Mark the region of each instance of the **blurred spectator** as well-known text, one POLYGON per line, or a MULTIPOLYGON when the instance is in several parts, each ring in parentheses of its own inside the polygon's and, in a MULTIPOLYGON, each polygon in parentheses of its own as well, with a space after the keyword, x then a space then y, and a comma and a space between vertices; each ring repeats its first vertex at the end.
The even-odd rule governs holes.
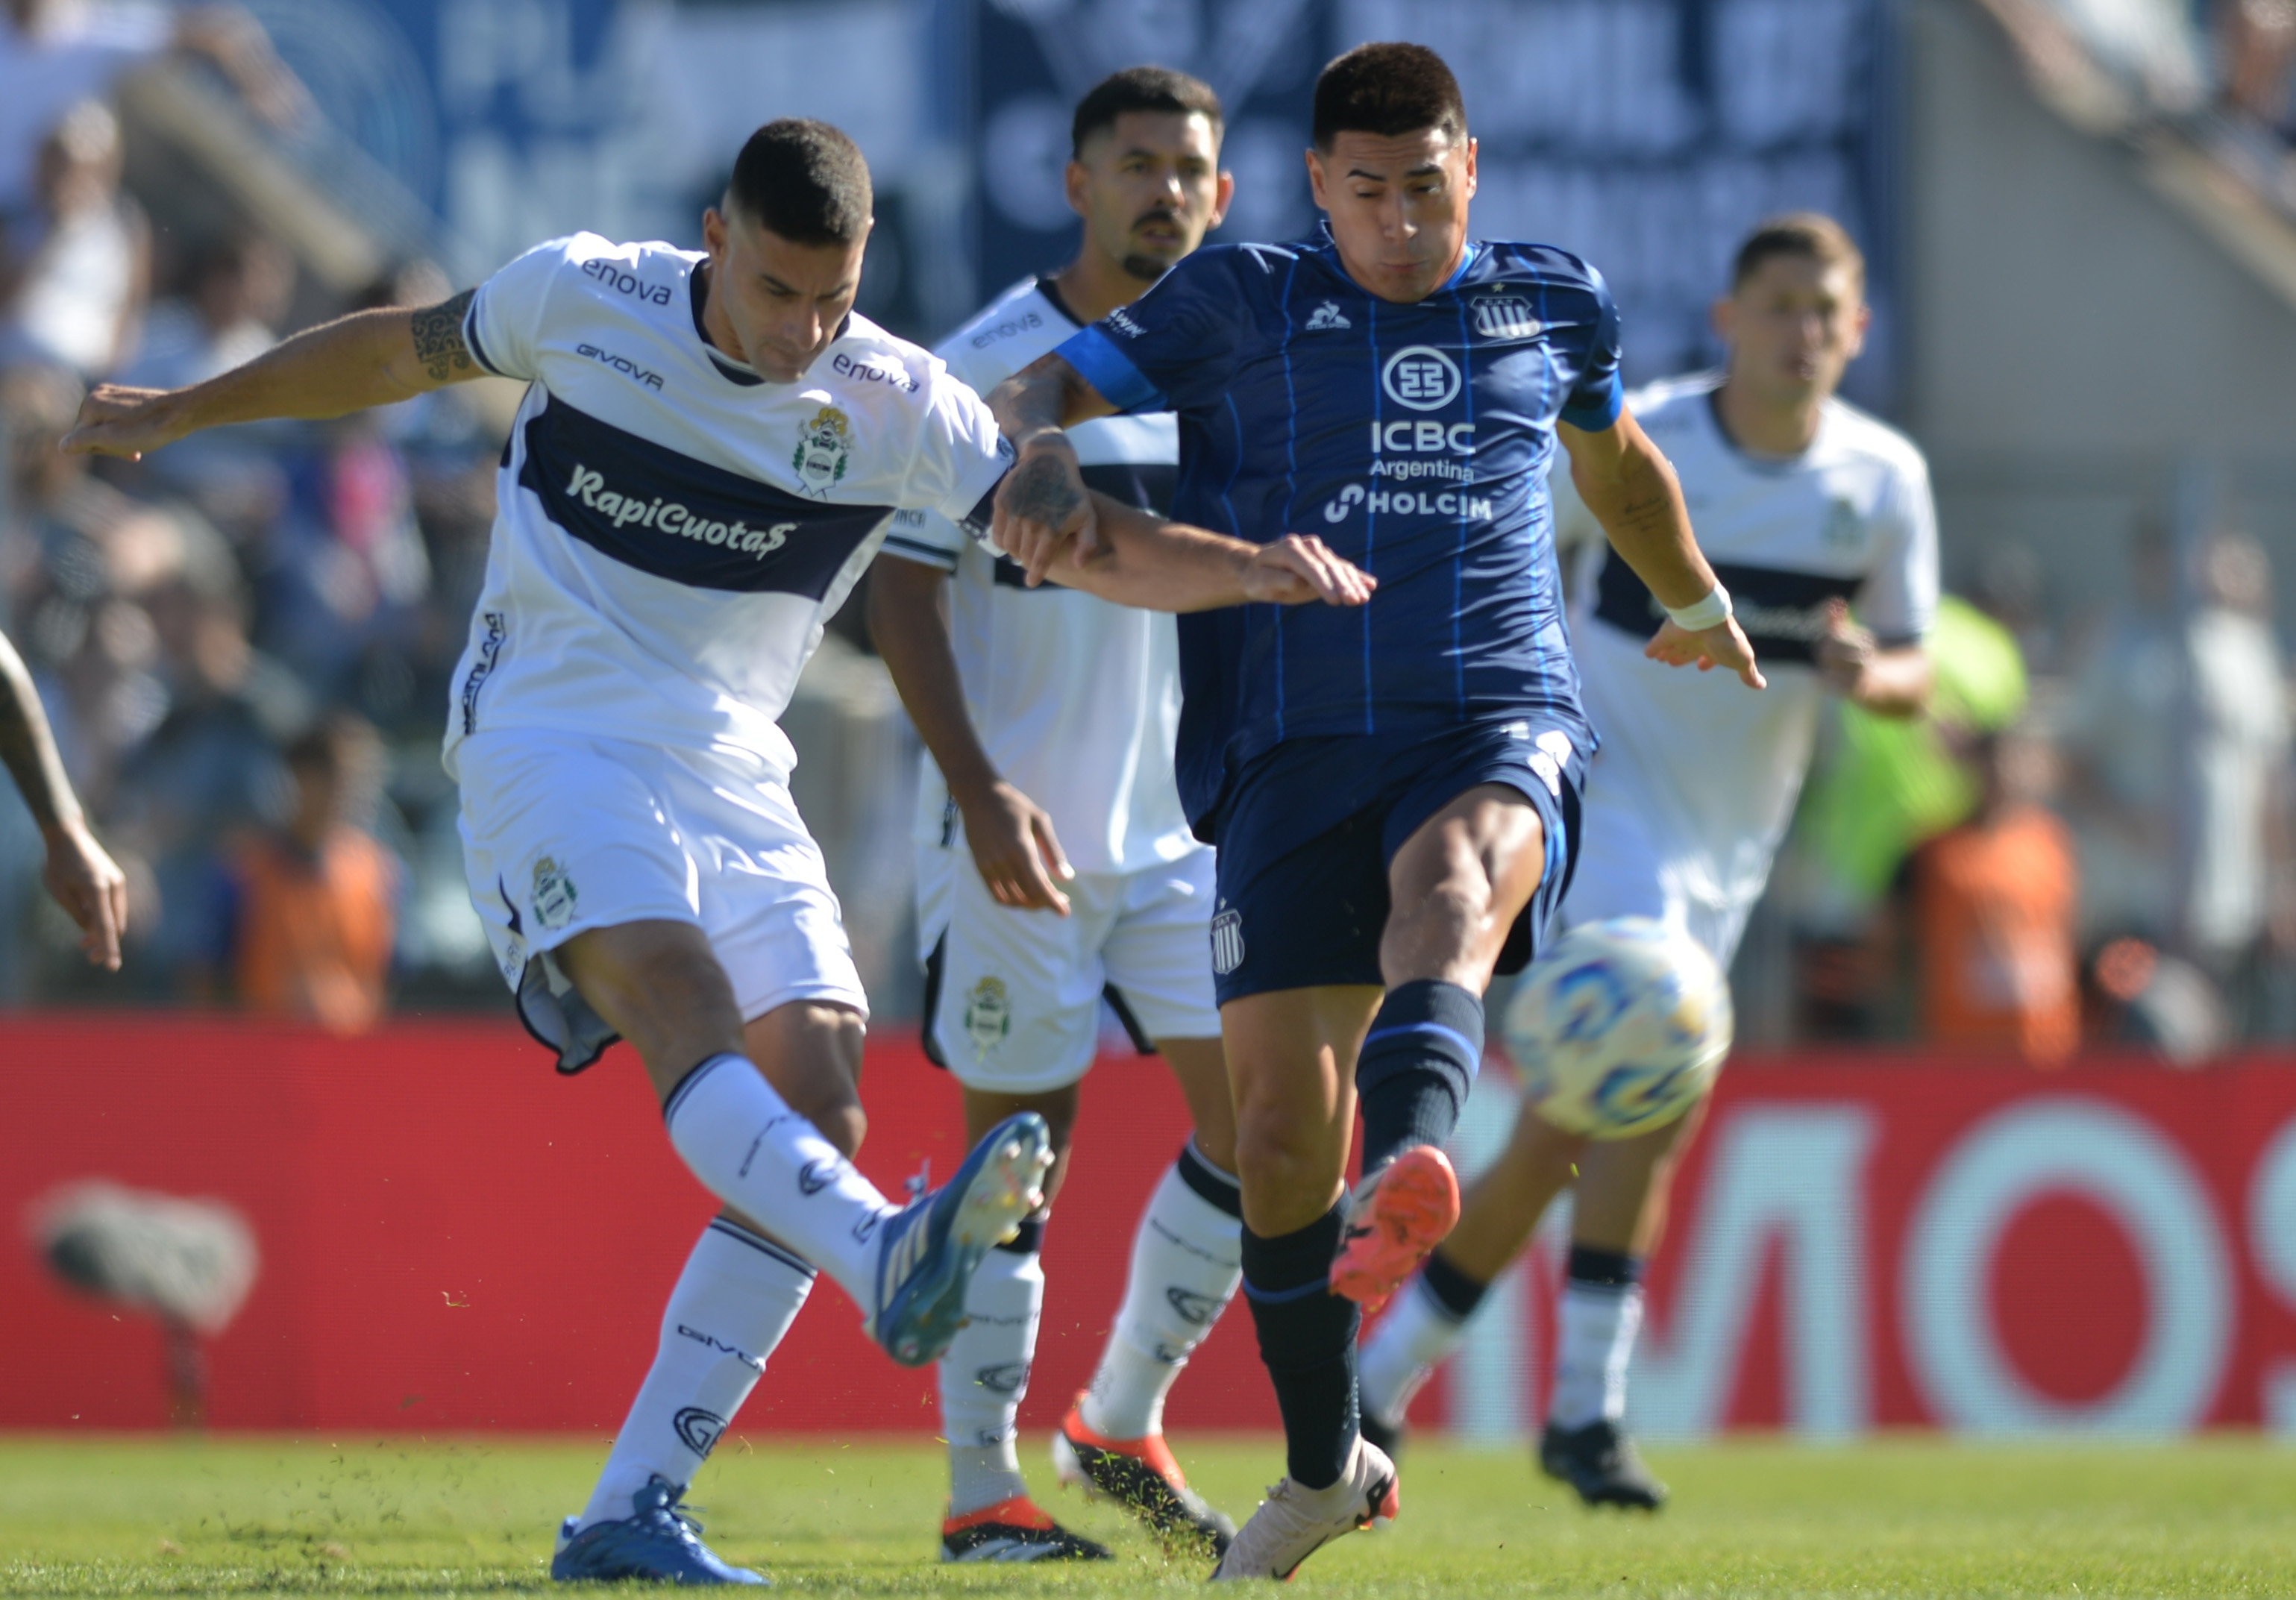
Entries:
POLYGON ((2296 134, 2290 118, 2292 77, 2296 75, 2296 0, 2217 0, 2212 8, 2221 85, 2221 104, 2227 114, 2252 128, 2269 131, 2284 140, 2296 134))
POLYGON ((2173 939, 2177 842, 2175 791, 2182 751, 2178 718, 2186 690, 2176 614, 2176 566, 2166 527, 2150 521, 2138 530, 2131 554, 2127 597, 2106 614, 2095 640, 2075 666, 2070 699, 2060 731, 2067 778, 2065 808, 2076 829, 2084 891, 2083 924, 2089 943, 2127 935, 2157 947, 2173 939))
POLYGON ((315 1021, 334 1033, 349 1034, 369 1030, 382 1018, 402 879, 398 862, 358 823, 375 805, 382 768, 382 748, 373 728, 357 717, 338 712, 291 743, 284 754, 292 795, 283 822, 248 836, 229 849, 222 866, 211 932, 239 1004, 258 1013, 315 1021))
MULTIPOLYGON (((299 464, 287 513, 266 550, 262 578, 262 642, 316 690, 332 698, 360 698, 381 660, 402 661, 420 627, 417 609, 428 590, 430 570, 414 516, 407 466, 378 416, 363 414, 324 427, 320 449, 299 464)), ((396 716, 411 695, 411 669, 401 665, 396 672, 408 681, 386 693, 378 713, 396 716)))
MULTIPOLYGON (((260 355, 273 346, 295 290, 295 263, 286 249, 262 234, 242 231, 209 243, 193 254, 180 294, 158 301, 150 312, 138 356, 120 375, 120 382, 140 387, 173 388, 196 383, 260 355)), ((258 550, 269 538, 292 492, 285 458, 310 437, 308 427, 292 423, 267 423, 220 430, 184 440, 145 459, 133 472, 157 488, 184 494, 238 546, 258 550)))
POLYGON ((73 109, 40 147, 35 208, 4 235, 5 258, 0 259, 0 303, 8 307, 4 325, 0 325, 0 365, 29 360, 70 368, 90 380, 108 375, 132 352, 139 330, 151 276, 149 231, 141 209, 120 193, 122 154, 118 121, 102 104, 90 101, 73 109))
POLYGON ((2069 832, 2043 803, 2053 784, 2053 751, 2030 731, 1979 734, 1971 743, 1969 765, 1980 800, 1971 818, 1922 844, 1912 859, 1913 920, 1920 976, 1920 1031, 1925 1041, 1953 1050, 2013 1054, 2041 1067, 2059 1064, 2074 1051, 2081 1036, 2077 937, 2078 871, 2069 832))
POLYGON ((278 341, 277 326, 292 299, 295 285, 294 258, 283 246, 258 232, 242 231, 207 245, 191 261, 184 296, 154 306, 139 357, 126 372, 123 381, 140 387, 175 388, 199 382, 259 356, 278 341))
POLYGON ((2220 533, 2203 546, 2194 578, 2194 614, 2181 625, 2176 614, 2177 568, 2165 529, 2151 525, 2138 534, 2130 603, 2109 616, 2102 640, 2079 674, 2064 730, 2071 784, 2069 810, 2076 825, 2087 895, 2083 928, 2095 943, 2128 935, 2187 957, 2226 992, 2234 1036, 2251 1035, 2265 964, 2272 952, 2296 949, 2296 909, 2291 907, 2288 773, 2291 732, 2282 660, 2270 625, 2270 566, 2261 548, 2244 536, 2220 533))
POLYGON ((0 219, 27 209, 35 188, 34 167, 40 146, 70 108, 87 99, 108 97, 124 73, 174 53, 202 58, 219 70, 254 112, 281 128, 298 126, 310 115, 308 96, 272 51, 266 36, 245 12, 229 5, 104 4, 98 0, 7 0, 0 11, 0 219))
POLYGON ((2296 950, 2296 907, 2292 906, 2289 806, 2291 731, 2284 668, 2271 624, 2270 564, 2261 546, 2245 536, 2222 535, 2210 542, 2202 560, 2200 605, 2188 631, 2196 718, 2190 730, 2194 846, 2184 931, 2186 950, 2226 995, 2231 1026, 2242 1039, 2254 1037, 2263 967, 2271 956, 2296 950))
POLYGON ((3 530, 8 608, 26 645, 72 781, 100 811, 107 805, 119 759, 157 726, 166 710, 166 690, 156 672, 157 639, 149 618, 136 609, 133 598, 184 568, 188 549, 183 523, 92 477, 87 457, 64 455, 56 446, 76 413, 80 393, 77 381, 58 370, 27 367, 0 378, 0 425, 11 440, 7 526, 3 530))
POLYGON ((1842 705, 1796 822, 1797 943, 1800 1032, 1812 1038, 1857 1038, 1874 1032, 1890 956, 1879 914, 1910 852, 1919 844, 1969 817, 1981 800, 1981 784, 1956 753, 1956 742, 2004 728, 2022 714, 2029 689, 2017 641, 2004 626, 1957 595, 1943 595, 1927 642, 1935 674, 1929 711, 1918 721, 1889 720, 1842 705))

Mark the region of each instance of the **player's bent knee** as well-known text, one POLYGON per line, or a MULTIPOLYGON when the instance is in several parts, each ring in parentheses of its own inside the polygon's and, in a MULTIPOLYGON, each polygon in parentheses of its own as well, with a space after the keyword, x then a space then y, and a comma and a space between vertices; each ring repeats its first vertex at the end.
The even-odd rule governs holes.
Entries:
POLYGON ((1335 1161, 1331 1141, 1304 1136, 1302 1130, 1247 1117, 1239 1131, 1234 1157, 1243 1193, 1247 1219, 1256 1231, 1268 1235, 1292 1231, 1316 1219, 1332 1205, 1344 1173, 1344 1146, 1335 1161))

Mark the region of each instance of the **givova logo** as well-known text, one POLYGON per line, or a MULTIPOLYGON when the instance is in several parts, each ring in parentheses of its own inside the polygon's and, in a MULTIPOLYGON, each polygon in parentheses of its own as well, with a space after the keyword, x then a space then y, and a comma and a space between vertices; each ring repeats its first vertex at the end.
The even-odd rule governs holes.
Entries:
POLYGON ((1446 352, 1430 346, 1411 346, 1394 354, 1382 369, 1382 384, 1390 398, 1411 410, 1431 411, 1442 408, 1457 398, 1463 382, 1458 366, 1446 352))
POLYGON ((686 1407, 676 1412, 673 1419, 673 1427, 680 1440, 697 1456, 706 1460, 727 1425, 726 1419, 714 1413, 697 1407, 686 1407))

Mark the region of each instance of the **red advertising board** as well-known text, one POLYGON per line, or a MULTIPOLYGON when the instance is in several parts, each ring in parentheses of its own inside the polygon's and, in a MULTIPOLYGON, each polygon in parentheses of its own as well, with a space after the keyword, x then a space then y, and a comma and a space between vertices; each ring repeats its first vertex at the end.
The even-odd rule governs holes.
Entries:
MULTIPOLYGON (((295 1431, 612 1431, 652 1353, 661 1303, 712 1203, 674 1159, 639 1073, 619 1052, 582 1079, 562 1081, 515 1026, 404 1024, 356 1042, 217 1018, 20 1018, 0 1022, 12 1109, 1 1123, 0 1428, 144 1428, 165 1415, 160 1337, 151 1325, 53 1285, 18 1221, 57 1186, 88 1177, 233 1202, 252 1221, 264 1256, 260 1278, 235 1324, 211 1346, 215 1425, 295 1431)), ((1881 1426, 2170 1432, 2214 1424, 2296 1425, 2296 1065, 2262 1059, 2182 1074, 2140 1063, 2091 1063, 2046 1076, 1900 1056, 1738 1063, 1681 1177, 1634 1388, 1639 1425, 1662 1434, 1768 1425, 1833 1434, 1881 1426)), ((1154 1062, 1114 1055, 1087 1084, 1076 1170, 1048 1233, 1046 1327, 1024 1424, 1047 1426, 1087 1374, 1119 1295, 1136 1210, 1186 1133, 1179 1099, 1154 1062)), ((861 1338, 851 1306, 824 1284, 734 1430, 935 1431, 931 1374, 896 1369, 861 1338)), ((1458 1362, 1417 1403, 1422 1419, 1496 1433, 1533 1423, 1544 1373, 1552 1265, 1537 1259, 1482 1317, 1458 1362)), ((873 1121, 861 1167, 890 1190, 927 1159, 945 1173, 960 1153, 955 1088, 898 1037, 873 1045, 863 1091, 873 1121)), ((1275 1425, 1242 1311, 1217 1331, 1173 1396, 1174 1431, 1275 1425)), ((1510 1112, 1495 1070, 1462 1132, 1464 1161, 1503 1137, 1510 1112)))

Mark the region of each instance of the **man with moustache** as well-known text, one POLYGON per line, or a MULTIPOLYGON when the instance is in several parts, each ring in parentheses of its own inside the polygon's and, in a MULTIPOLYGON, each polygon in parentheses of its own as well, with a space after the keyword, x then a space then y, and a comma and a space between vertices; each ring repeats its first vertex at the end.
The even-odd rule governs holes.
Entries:
MULTIPOLYGON (((1180 698, 1175 620, 1071 590, 1027 587, 1020 568, 939 516, 903 514, 871 577, 870 614, 878 644, 930 751, 917 822, 920 953, 928 971, 925 1046, 962 1083, 969 1128, 1032 1110, 1049 1121, 1056 1157, 1046 1204, 1064 1176, 1082 1079, 1095 1061, 1103 995, 1142 1050, 1162 1054, 1187 1101, 1196 1130, 1155 1189, 1133 1240, 1129 1284, 1091 1385, 1070 1408, 1053 1448, 1061 1479, 1121 1502, 1168 1542, 1218 1555, 1234 1525, 1190 1490, 1161 1434, 1164 1396, 1238 1285, 1240 1220, 1231 1109, 1208 955, 1214 853, 1191 835, 1172 770, 1180 698)), ((1059 273, 1015 283, 939 347, 953 374, 984 392, 1096 319, 1135 300, 1221 221, 1233 184, 1218 168, 1223 111, 1210 87, 1178 71, 1138 66, 1115 73, 1082 97, 1073 117, 1067 196, 1085 224, 1078 255, 1059 273)), ((1106 1559, 1108 1550, 1061 1527, 1029 1499, 1014 1443, 1044 1299, 1041 1212, 982 1267, 968 1293, 969 1322, 939 1365, 952 1484, 940 1553, 947 1562, 1106 1559)), ((1075 431, 1086 482, 1116 500, 1161 513, 1169 505, 1179 442, 1169 414, 1102 420, 1075 431)))

